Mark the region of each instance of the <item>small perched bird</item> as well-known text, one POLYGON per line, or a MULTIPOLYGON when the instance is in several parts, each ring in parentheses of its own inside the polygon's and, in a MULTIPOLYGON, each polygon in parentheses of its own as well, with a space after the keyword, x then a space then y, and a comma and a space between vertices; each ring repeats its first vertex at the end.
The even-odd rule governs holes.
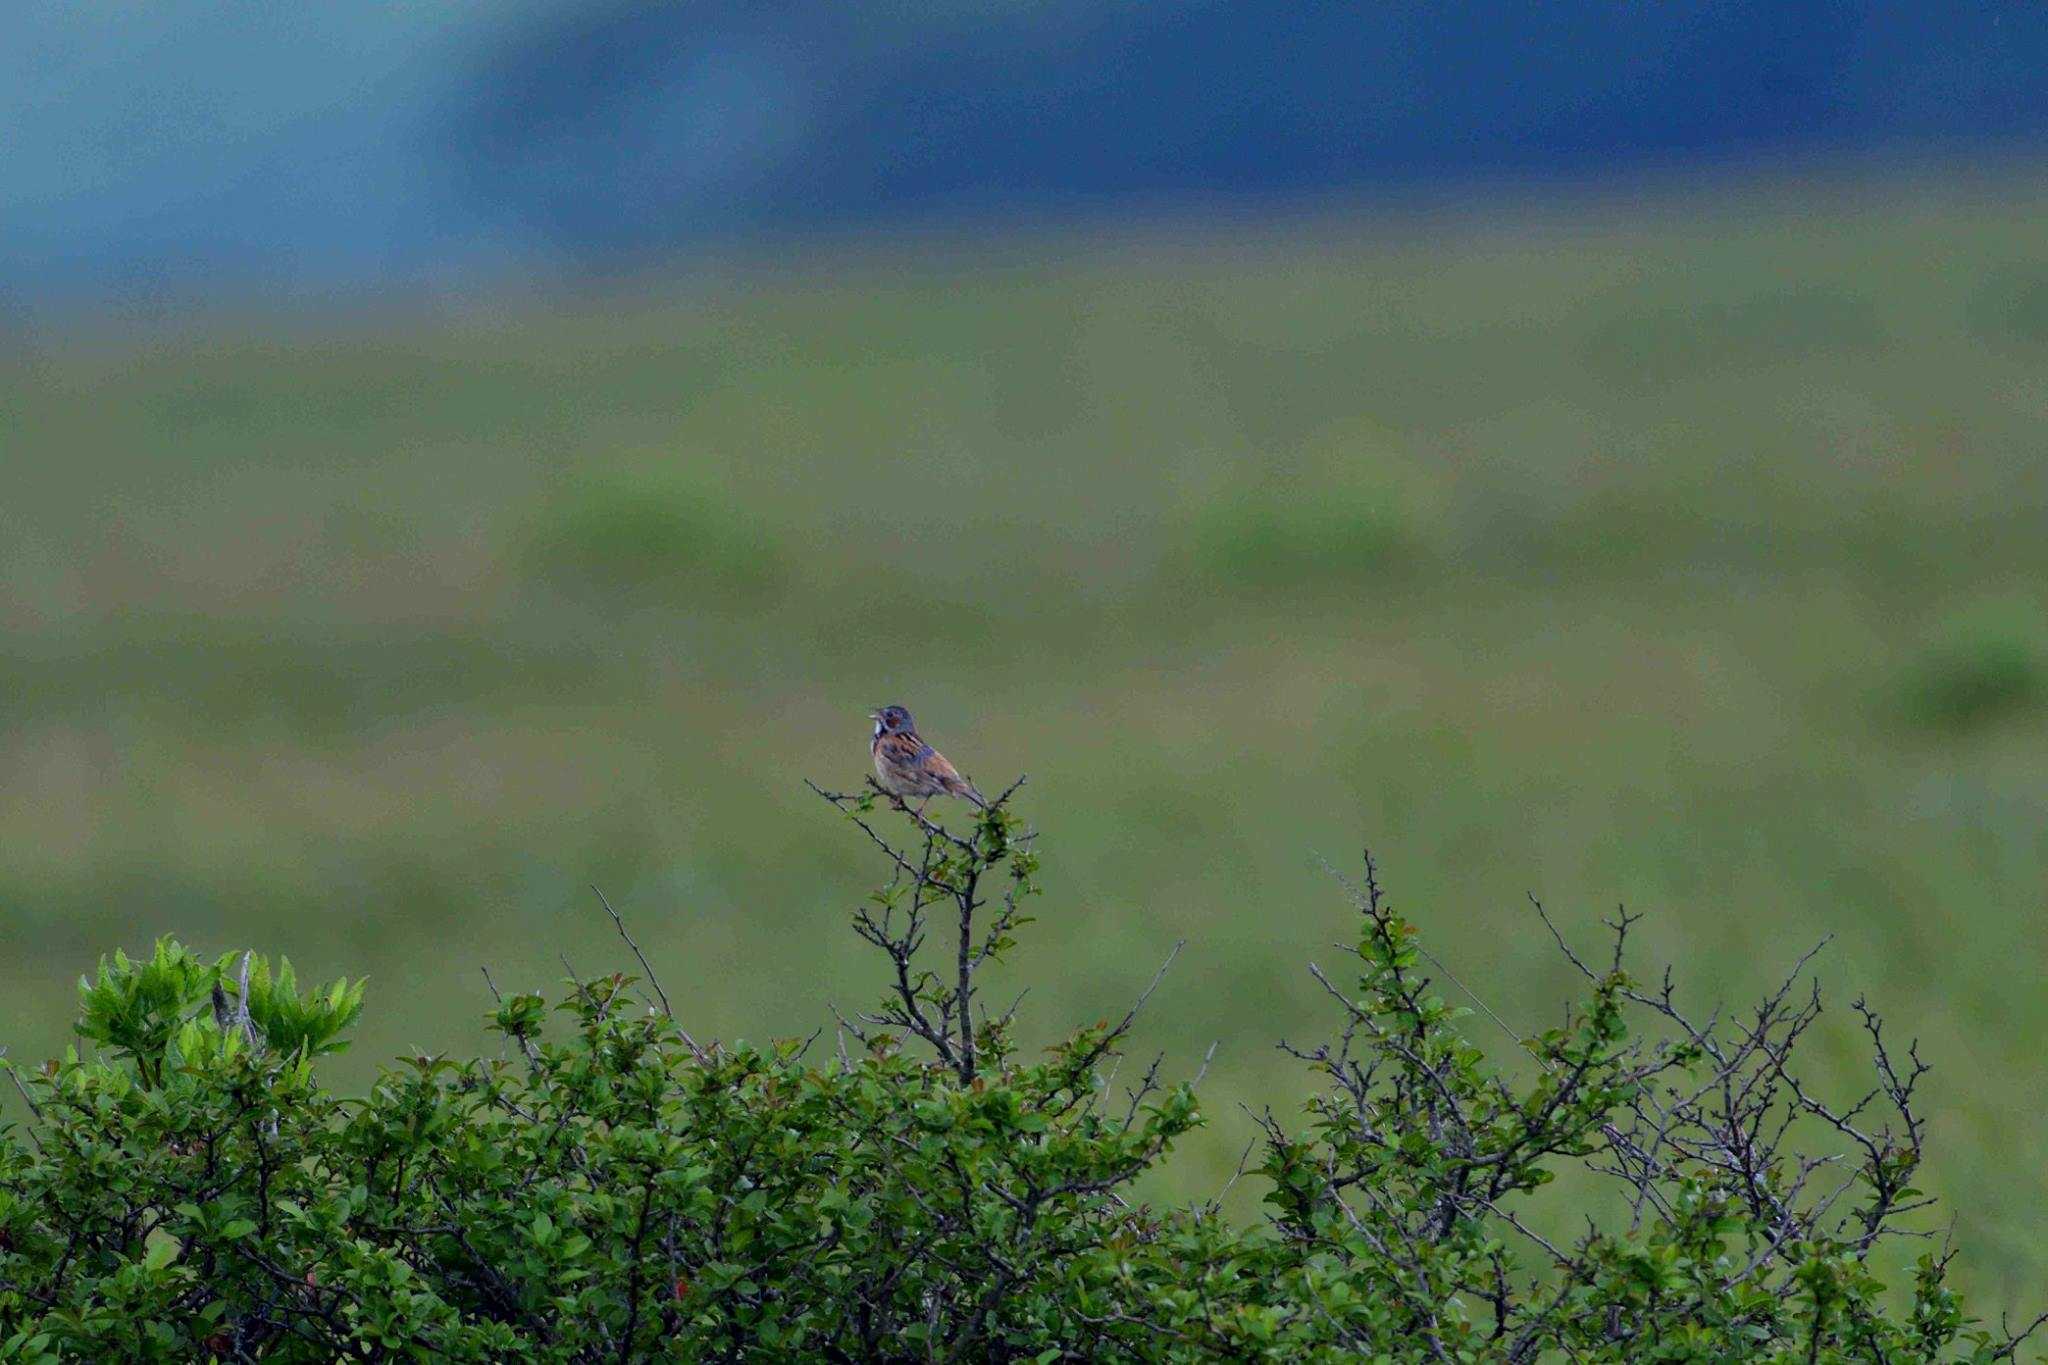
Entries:
POLYGON ((875 723, 871 748, 875 770, 881 786, 887 791, 902 798, 929 798, 941 794, 959 797, 981 807, 987 805, 981 794, 944 756, 918 735, 908 709, 898 705, 887 705, 869 715, 875 723))

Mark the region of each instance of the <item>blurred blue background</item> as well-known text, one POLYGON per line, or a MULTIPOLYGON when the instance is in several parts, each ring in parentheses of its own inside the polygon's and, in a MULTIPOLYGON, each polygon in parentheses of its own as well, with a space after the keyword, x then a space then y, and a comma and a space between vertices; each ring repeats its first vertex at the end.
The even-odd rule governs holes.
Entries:
MULTIPOLYGON (((174 932, 208 953, 249 946, 371 981, 359 1048, 329 1067, 348 1086, 401 1049, 484 1047, 482 963, 519 988, 623 961, 590 884, 624 911, 699 1037, 806 1034, 877 988, 844 914, 878 870, 801 782, 858 783, 872 706, 898 700, 984 789, 1026 770, 1050 891, 1009 975, 1036 1041, 1127 1003, 1179 937, 1190 946, 1147 1010, 1141 1040, 1189 1063, 1219 1037, 1205 1131, 1176 1157, 1160 1193, 1203 1197, 1223 1186, 1252 1132, 1239 1102, 1287 1108, 1308 1084, 1270 1045, 1326 1035, 1331 1018, 1303 965, 1351 929, 1325 869, 1368 840, 1437 953, 1525 1035, 1577 986, 1525 906, 1533 890, 1586 942, 1617 900, 1650 912, 1640 940, 1694 1001, 1741 1001, 1817 940, 1834 999, 1865 991, 1937 1063, 1926 1187, 1953 1200, 1979 1306, 2035 1308, 2048 1274, 2048 1114, 2039 1103, 2048 949, 2048 4, 1767 1, 1428 4, 830 3, 10 3, 0 21, 0 1044, 29 1059, 65 1045, 74 978, 99 953, 174 932)), ((1814 1083, 1840 1096, 1868 1083, 1855 1022, 1828 1014, 1811 1036, 1814 1083)))
POLYGON ((2029 3, 1863 5, 1822 0, 1321 5, 1034 0, 618 4, 525 0, 493 5, 273 4, 183 0, 117 8, 23 0, 0 13, 0 286, 18 299, 219 289, 304 293, 382 286, 447 288, 542 264, 599 272, 688 246, 813 230, 1065 220, 1226 205, 1239 210, 1424 194, 1477 181, 1574 179, 1828 154, 2012 155, 2048 132, 2048 16, 2029 3))

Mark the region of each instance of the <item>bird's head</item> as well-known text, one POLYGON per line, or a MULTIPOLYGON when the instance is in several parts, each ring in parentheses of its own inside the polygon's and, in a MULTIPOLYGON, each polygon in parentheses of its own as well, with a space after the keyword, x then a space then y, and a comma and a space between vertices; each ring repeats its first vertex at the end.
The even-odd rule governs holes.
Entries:
POLYGON ((870 713, 870 719, 875 722, 875 735, 880 736, 885 734, 910 732, 915 730, 911 716, 907 709, 899 705, 886 705, 870 713))

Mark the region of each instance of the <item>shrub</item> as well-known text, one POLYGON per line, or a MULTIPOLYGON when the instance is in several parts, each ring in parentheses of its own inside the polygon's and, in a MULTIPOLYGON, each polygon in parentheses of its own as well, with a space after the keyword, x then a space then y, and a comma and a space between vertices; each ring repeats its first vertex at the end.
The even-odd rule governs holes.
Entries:
POLYGON ((1583 346, 1588 367, 1601 377, 1633 389, 1647 389, 1691 380, 1703 374, 1790 363, 1817 353, 1851 354, 1877 348, 1885 338, 1877 311, 1868 299, 1831 288, 1813 287, 1758 294, 1731 300, 1689 300, 1680 305, 1639 307, 1600 325, 1583 346))
POLYGON ((1907 672, 1904 687, 1907 713, 1916 723, 1931 728, 1966 729, 2048 701, 2048 623, 2038 606, 2024 597, 1986 601, 1951 615, 1942 621, 1907 672))
POLYGON ((1416 511, 1392 483, 1382 487, 1333 486, 1308 490, 1262 490, 1214 502, 1195 517, 1188 539, 1188 561, 1195 572, 1215 582, 1256 589, 1295 588, 1314 583, 1353 583, 1403 575, 1425 561, 1429 552, 1416 511))
POLYGON ((1991 343, 2019 347, 2037 347, 2048 343, 2048 275, 2038 271, 2008 270, 1994 273, 1979 286, 1968 301, 1966 319, 1974 336, 1991 343))
POLYGON ((669 599, 679 590, 688 590, 699 604, 715 604, 721 596, 754 597, 773 586, 783 572, 779 550, 768 530, 733 504, 676 480, 612 478, 577 484, 545 508, 527 529, 523 563, 529 575, 555 588, 578 595, 669 599))
POLYGON ((880 852, 890 875, 852 920, 886 965, 882 1001, 841 1023, 840 1045, 700 1046, 651 974, 572 981, 553 1005, 532 993, 501 997, 490 1022, 509 1049, 504 1059, 411 1058, 349 1101, 324 1091, 315 1072, 360 1008, 360 982, 309 993, 247 954, 205 961, 170 941, 140 963, 117 955, 81 986, 84 1052, 15 1073, 32 1113, 0 1143, 0 1359, 905 1360, 1998 1360, 2025 1338, 1975 1326, 1946 1282, 1951 1252, 1923 1254, 1903 1296, 1887 1296, 1871 1259, 1927 1204, 1912 1185, 1925 1134, 1914 1096, 1925 1067, 1863 1010, 1877 1079, 1860 1103, 1835 1108, 1796 1079, 1789 1058, 1820 1007, 1799 970, 1739 1024, 1699 1020, 1625 971, 1626 916, 1597 962, 1556 940, 1586 988, 1561 1026, 1518 1041, 1534 1062, 1526 1081, 1495 1069, 1430 982, 1415 927, 1386 904, 1370 859, 1357 892, 1359 975, 1346 986, 1317 971, 1338 1009, 1332 1041, 1291 1051, 1327 1082, 1303 1129, 1264 1117, 1264 1221, 1239 1227, 1213 1205, 1156 1209, 1129 1192, 1201 1118, 1193 1085, 1162 1084, 1157 1062, 1121 1095, 1106 1078, 1143 1002, 1029 1060, 1014 1047, 1011 1016, 980 1004, 976 972, 1011 952, 1037 885, 1033 838, 1012 813, 1013 788, 959 829, 875 794, 824 794, 880 852), (1621 1192, 1620 1216, 1561 1241, 1552 1177, 1576 1168, 1621 1192))

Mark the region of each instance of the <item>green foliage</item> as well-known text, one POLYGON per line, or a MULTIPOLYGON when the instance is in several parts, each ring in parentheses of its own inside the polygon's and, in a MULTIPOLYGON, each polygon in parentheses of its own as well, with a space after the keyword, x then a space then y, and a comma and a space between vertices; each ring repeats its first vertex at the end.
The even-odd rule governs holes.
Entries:
POLYGON ((281 958, 274 981, 267 961, 253 954, 225 955, 209 966, 173 939, 159 940, 149 960, 135 963, 120 950, 99 962, 97 979, 79 979, 80 1014, 73 1031, 133 1066, 153 1086, 189 1057, 193 1048, 209 1046, 205 1033, 195 1030, 195 1010, 209 1004, 221 1029, 237 1018, 244 1028, 224 1035, 230 1040, 259 1038, 284 1054, 309 1056, 344 1050, 349 1044, 340 1036, 360 1015, 365 982, 340 979, 312 997, 301 999, 290 960, 281 958), (228 991, 232 987, 239 1014, 230 1015, 228 991), (240 961, 240 977, 230 969, 240 961))
POLYGON ((774 583, 780 574, 779 555, 770 533, 749 513, 677 478, 615 477, 584 481, 549 502, 529 526, 525 564, 530 575, 571 593, 641 598, 691 588, 713 601, 719 593, 755 596, 774 583))
POLYGON ((1883 333, 1869 301, 1836 289, 1808 288, 1761 293, 1745 299, 1673 307, 1623 316, 1599 327, 1586 344, 1587 364, 1618 382, 1646 387, 1667 385, 1692 379, 1705 372, 1784 363, 1811 354, 1838 354, 1878 348, 1883 333))
POLYGON ((2048 619, 2037 602, 2022 596, 1984 601, 1949 616, 1939 626, 1906 677, 1906 704, 1911 718, 1923 726, 1946 728, 1967 728, 2036 706, 2048 699, 2048 619))
POLYGON ((1367 491, 1319 492, 1291 497, 1266 493, 1215 501, 1196 519, 1192 547, 1196 568, 1217 580, 1256 587, 1345 584, 1411 569, 1426 553, 1411 513, 1393 489, 1367 491))
POLYGON ((1968 315, 1975 332, 1992 342, 2006 346, 2038 347, 2048 343, 2048 275, 2039 270, 2007 269, 1994 272, 1970 300, 1968 315))
POLYGON ((0 1360, 931 1360, 1988 1361, 2012 1358, 2019 1340, 1975 1326, 1946 1280, 1951 1252, 1923 1254, 1902 1294, 1889 1293, 1872 1258, 1925 1203, 1909 1183, 1922 1157, 1917 1054, 1897 1059, 1866 1010, 1879 1084, 1861 1104, 1838 1112, 1805 1091, 1786 1064, 1816 1011, 1786 984, 1735 1031, 1692 1022, 1665 991, 1642 991, 1622 966, 1623 918, 1610 965, 1594 968, 1557 940, 1588 986, 1563 1025, 1522 1041, 1534 1069, 1497 1068, 1426 978, 1416 926, 1387 908, 1368 860, 1352 988, 1316 974, 1341 1007, 1337 1041, 1292 1052, 1327 1082, 1302 1131, 1265 1116, 1266 1221, 1235 1227, 1213 1205, 1158 1209, 1133 1200, 1130 1186, 1203 1121, 1192 1085, 1160 1083, 1156 1065, 1118 1095, 1109 1078, 1133 1016, 1079 1030, 1034 1061, 1015 1052, 1003 1019, 975 1012, 974 968, 1012 949, 1037 863, 1003 796, 960 834, 892 801, 913 832, 903 847, 882 831, 874 793, 828 797, 889 856, 891 880, 854 918, 860 934, 891 958, 882 1009, 844 1024, 860 1045, 820 1061, 809 1044, 702 1046, 622 973, 571 982, 552 1005, 537 993, 502 997, 489 1022, 507 1048, 498 1058, 407 1057, 353 1101, 323 1089, 314 1066, 359 1012, 363 984, 340 981, 301 998, 290 971, 231 954, 210 965, 168 939, 141 962, 116 953, 82 989, 79 1031, 95 1048, 16 1075, 34 1118, 0 1142, 0 1360), (1624 1192, 1624 1210, 1563 1245, 1536 1231, 1558 1173, 1595 1172, 1624 1192), (1786 1143, 1795 1119, 1842 1140, 1833 1154, 1786 1143), (955 939, 929 968, 918 950, 944 928, 955 939), (1663 1023, 1663 1037, 1640 1036, 1631 1015, 1663 1023))

